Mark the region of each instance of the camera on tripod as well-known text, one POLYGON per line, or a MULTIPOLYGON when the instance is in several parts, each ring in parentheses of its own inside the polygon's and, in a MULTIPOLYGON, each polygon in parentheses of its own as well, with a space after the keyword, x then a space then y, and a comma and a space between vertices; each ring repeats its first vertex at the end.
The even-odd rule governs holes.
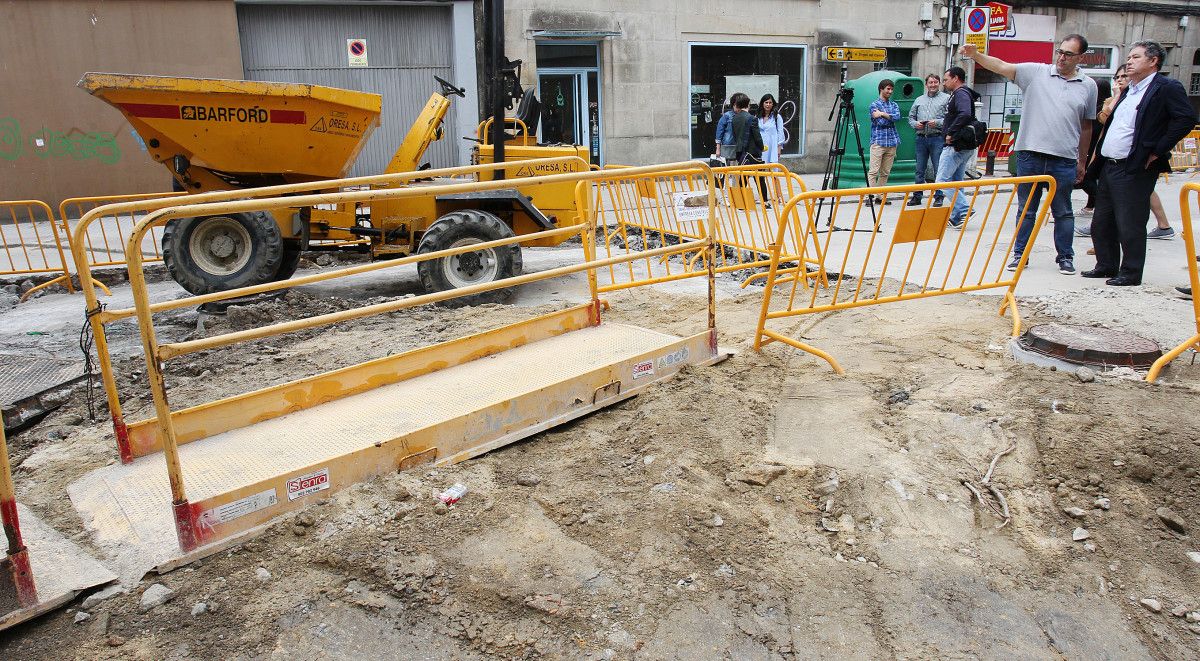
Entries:
POLYGON ((845 103, 852 103, 854 96, 854 89, 852 88, 842 87, 839 91, 839 95, 841 99, 845 103))

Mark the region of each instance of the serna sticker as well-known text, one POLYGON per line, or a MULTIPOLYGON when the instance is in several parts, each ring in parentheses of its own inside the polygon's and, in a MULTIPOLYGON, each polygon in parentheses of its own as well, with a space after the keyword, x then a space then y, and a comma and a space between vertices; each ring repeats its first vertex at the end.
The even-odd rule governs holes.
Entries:
POLYGON ((632 371, 632 376, 634 380, 646 376, 654 376, 654 363, 651 359, 634 364, 632 371))

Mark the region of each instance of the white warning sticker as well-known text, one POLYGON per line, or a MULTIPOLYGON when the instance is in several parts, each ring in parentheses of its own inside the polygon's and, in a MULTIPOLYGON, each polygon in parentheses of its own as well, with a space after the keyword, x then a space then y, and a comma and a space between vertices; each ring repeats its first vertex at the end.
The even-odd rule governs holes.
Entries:
POLYGON ((317 471, 288 480, 286 484, 289 501, 328 489, 330 485, 328 468, 324 468, 317 471))
POLYGON ((651 359, 634 364, 632 371, 632 376, 635 380, 645 376, 654 376, 654 363, 651 359))
POLYGON ((276 490, 272 488, 216 507, 203 512, 200 521, 202 525, 214 525, 220 523, 225 523, 248 514, 276 505, 278 502, 276 490))

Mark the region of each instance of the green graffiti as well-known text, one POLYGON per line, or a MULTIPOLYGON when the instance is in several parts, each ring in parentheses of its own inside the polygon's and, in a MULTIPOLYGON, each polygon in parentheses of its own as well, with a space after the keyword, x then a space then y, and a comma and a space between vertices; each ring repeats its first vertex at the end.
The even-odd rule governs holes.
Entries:
POLYGON ((106 132, 86 132, 78 128, 73 128, 66 132, 52 130, 44 127, 37 133, 27 136, 23 135, 20 124, 14 117, 0 118, 0 159, 13 160, 21 157, 27 146, 30 153, 40 158, 69 158, 80 161, 87 160, 96 160, 104 164, 114 164, 120 160, 121 152, 112 133, 106 132))
POLYGON ((21 154, 22 148, 24 143, 21 137, 21 131, 19 122, 10 116, 5 118, 0 118, 0 159, 11 160, 16 160, 21 154))

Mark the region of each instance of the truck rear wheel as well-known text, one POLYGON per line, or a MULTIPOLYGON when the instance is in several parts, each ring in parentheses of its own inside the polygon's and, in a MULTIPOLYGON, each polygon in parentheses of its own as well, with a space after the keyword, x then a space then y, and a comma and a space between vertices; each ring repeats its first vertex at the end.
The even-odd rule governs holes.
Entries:
POLYGON ((162 252, 168 271, 173 279, 192 294, 204 294, 274 281, 279 273, 284 250, 280 230, 274 219, 265 212, 244 213, 171 220, 165 228, 162 241, 162 252))
MULTIPOLYGON (((425 291, 430 293, 501 280, 519 275, 523 269, 520 245, 513 244, 418 263, 418 271, 425 291)), ((437 220, 423 235, 417 253, 426 253, 503 239, 515 236, 511 228, 495 215, 480 210, 462 210, 449 213, 437 220)), ((512 289, 499 289, 456 300, 469 305, 507 300, 512 294, 512 289)))

